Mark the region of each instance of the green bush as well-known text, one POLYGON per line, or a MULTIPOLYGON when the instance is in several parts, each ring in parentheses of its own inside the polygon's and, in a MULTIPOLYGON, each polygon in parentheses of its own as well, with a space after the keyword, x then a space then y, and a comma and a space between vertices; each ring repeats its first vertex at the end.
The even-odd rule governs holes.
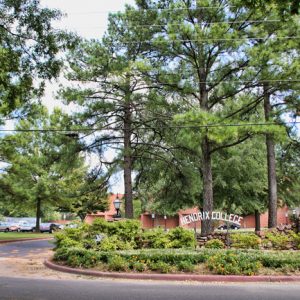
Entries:
POLYGON ((136 271, 139 272, 144 272, 147 268, 146 264, 138 261, 137 262, 133 262, 131 265, 131 268, 136 271))
POLYGON ((188 272, 193 272, 195 268, 195 265, 193 264, 189 261, 184 260, 180 262, 177 267, 179 271, 188 272))
POLYGON ((170 242, 169 238, 163 230, 164 229, 159 228, 155 228, 155 229, 146 230, 142 233, 141 237, 142 243, 142 248, 151 248, 155 249, 170 248, 170 242))
POLYGON ((166 263, 170 271, 177 269, 186 272, 192 272, 196 265, 206 262, 210 270, 218 274, 242 274, 251 275, 256 273, 260 265, 269 268, 280 270, 300 270, 300 253, 295 251, 280 251, 268 252, 253 250, 236 250, 202 249, 199 251, 195 251, 180 249, 163 249, 155 250, 151 249, 143 250, 115 251, 105 252, 75 247, 69 248, 61 248, 56 251, 54 257, 55 261, 62 261, 73 267, 94 267, 98 265, 102 265, 106 266, 111 265, 109 269, 116 271, 123 271, 128 269, 132 269, 139 272, 149 269, 164 272, 166 263), (160 262, 164 263, 160 266, 160 262))
POLYGON ((195 248, 196 244, 195 236, 193 232, 193 231, 185 229, 181 227, 177 227, 170 230, 167 235, 170 241, 170 248, 195 248))
POLYGON ((272 252, 262 253, 259 258, 261 262, 264 267, 276 269, 288 266, 292 266, 293 268, 298 269, 300 270, 300 254, 299 252, 291 251, 287 251, 283 252, 275 251, 277 252, 272 252))
POLYGON ((298 234, 292 231, 290 233, 291 239, 295 247, 300 250, 300 233, 298 233, 298 234))
POLYGON ((147 265, 150 270, 155 271, 162 273, 169 273, 172 269, 172 268, 169 264, 162 261, 157 261, 159 262, 149 262, 147 265))
POLYGON ((103 234, 109 236, 118 236, 118 239, 125 242, 134 242, 134 241, 141 233, 140 222, 136 220, 122 220, 115 222, 108 222, 104 219, 98 218, 93 223, 89 229, 89 232, 93 234, 94 236, 97 234, 103 234))
POLYGON ((290 236, 283 234, 282 234, 275 232, 267 232, 266 235, 266 239, 264 242, 265 244, 268 240, 269 241, 272 243, 272 247, 275 249, 279 249, 284 250, 282 249, 287 249, 288 244, 290 241, 290 236))
POLYGON ((208 241, 207 241, 205 245, 205 248, 212 249, 221 249, 225 248, 225 243, 218 239, 213 239, 208 241))
POLYGON ((126 271, 129 269, 129 265, 126 259, 125 259, 119 255, 112 255, 108 260, 108 269, 112 271, 126 271))
POLYGON ((235 233, 231 235, 232 244, 231 246, 235 248, 246 249, 259 249, 260 243, 261 245, 261 240, 257 235, 250 233, 235 233))
POLYGON ((236 253, 227 251, 225 252, 221 252, 211 256, 208 260, 207 263, 208 268, 215 274, 228 275, 253 275, 257 273, 261 267, 261 263, 255 259, 243 253, 236 253))

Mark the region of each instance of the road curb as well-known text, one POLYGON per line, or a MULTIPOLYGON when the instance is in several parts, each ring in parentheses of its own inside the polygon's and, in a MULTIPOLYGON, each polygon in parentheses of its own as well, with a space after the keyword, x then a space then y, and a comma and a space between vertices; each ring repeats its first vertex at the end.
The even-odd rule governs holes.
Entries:
POLYGON ((7 240, 0 240, 0 244, 12 243, 17 242, 35 241, 35 240, 39 241, 37 240, 51 240, 54 238, 23 238, 23 239, 7 240))
POLYGON ((182 274, 153 274, 131 273, 104 272, 87 269, 77 269, 69 267, 56 264, 53 261, 45 259, 44 264, 45 266, 53 270, 80 275, 84 275, 98 277, 111 278, 126 279, 149 280, 174 281, 187 281, 210 282, 300 282, 300 276, 256 276, 222 275, 204 275, 182 274))

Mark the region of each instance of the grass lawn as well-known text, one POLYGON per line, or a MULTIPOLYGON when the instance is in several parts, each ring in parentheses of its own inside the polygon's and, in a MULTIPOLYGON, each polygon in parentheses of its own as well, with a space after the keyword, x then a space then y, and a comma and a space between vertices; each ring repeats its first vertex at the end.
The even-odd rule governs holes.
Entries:
POLYGON ((0 241, 3 240, 9 240, 27 238, 45 238, 52 237, 52 234, 46 233, 33 233, 15 232, 11 232, 3 233, 5 232, 0 232, 0 241))

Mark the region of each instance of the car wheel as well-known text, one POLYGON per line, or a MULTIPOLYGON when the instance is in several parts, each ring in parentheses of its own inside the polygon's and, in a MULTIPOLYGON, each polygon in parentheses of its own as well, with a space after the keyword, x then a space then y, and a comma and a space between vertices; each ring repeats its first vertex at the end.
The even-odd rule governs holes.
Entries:
POLYGON ((7 228, 3 231, 5 232, 9 232, 9 229, 7 228))

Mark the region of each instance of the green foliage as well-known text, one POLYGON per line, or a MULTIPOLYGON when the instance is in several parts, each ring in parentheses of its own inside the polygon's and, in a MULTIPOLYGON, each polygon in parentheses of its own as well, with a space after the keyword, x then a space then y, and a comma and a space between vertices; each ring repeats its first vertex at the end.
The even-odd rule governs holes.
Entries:
POLYGON ((195 268, 195 267, 196 266, 189 261, 184 261, 186 260, 179 262, 179 264, 177 266, 178 270, 184 272, 193 272, 195 268))
POLYGON ((213 239, 208 241, 207 241, 205 245, 205 248, 212 249, 224 249, 225 247, 225 243, 218 239, 213 239))
POLYGON ((83 266, 90 267, 94 267, 101 265, 115 271, 126 271, 130 269, 140 272, 147 270, 155 270, 161 272, 168 272, 177 270, 185 272, 193 272, 197 265, 205 263, 212 272, 219 274, 237 274, 251 275, 256 274, 261 266, 278 270, 285 269, 296 270, 300 270, 300 253, 293 251, 267 251, 269 252, 254 250, 232 250, 202 249, 199 251, 193 251, 181 249, 139 250, 102 252, 91 249, 86 249, 75 247, 57 249, 53 258, 57 261, 63 261, 70 265, 77 267, 83 266))
POLYGON ((193 231, 185 229, 181 227, 177 227, 172 229, 167 234, 170 241, 170 248, 194 248, 196 245, 195 235, 194 235, 193 231))
MULTIPOLYGON (((0 74, 1 82, 0 87, 1 91, 0 112, 0 116, 6 116, 18 110, 17 113, 9 115, 13 118, 20 117, 28 118, 24 113, 34 106, 32 99, 39 97, 43 94, 46 80, 57 77, 62 66, 62 59, 59 58, 58 54, 69 42, 70 46, 74 40, 71 36, 58 30, 53 28, 52 22, 59 19, 63 15, 57 10, 46 8, 42 8, 39 0, 2 0, 0 4, 1 19, 0 44, 0 74)), ((1 124, 4 120, 0 118, 1 124)))
POLYGON ((261 266, 260 262, 250 257, 246 254, 241 253, 236 255, 235 253, 226 251, 227 252, 221 252, 211 256, 208 260, 207 263, 208 268, 214 273, 224 275, 230 275, 228 274, 237 275, 252 275, 256 274, 259 270, 261 266))
POLYGON ((257 235, 250 233, 235 233, 231 235, 232 245, 232 247, 244 249, 259 249, 260 243, 261 245, 261 240, 257 235))
POLYGON ((160 273, 169 273, 172 269, 170 265, 169 264, 162 261, 157 261, 159 262, 153 262, 148 264, 149 269, 153 271, 156 271, 160 273))
POLYGON ((110 257, 108 261, 108 269, 112 271, 124 271, 128 270, 129 266, 127 261, 122 257, 118 255, 113 255, 115 256, 110 257))
POLYGON ((143 272, 148 269, 147 268, 146 264, 139 262, 134 262, 132 265, 133 270, 137 271, 138 272, 143 272))
POLYGON ((160 228, 156 228, 154 229, 146 230, 142 232, 141 239, 141 248, 170 248, 170 240, 167 234, 160 228))
POLYGON ((8 135, 2 139, 0 153, 2 158, 7 164, 0 178, 1 196, 4 202, 13 203, 15 210, 24 211, 29 211, 39 219, 43 216, 43 212, 56 209, 60 207, 68 206, 73 200, 81 186, 82 179, 87 175, 87 168, 84 164, 84 158, 79 152, 80 145, 78 140, 71 139, 65 135, 54 132, 42 133, 38 130, 47 130, 55 128, 58 130, 63 130, 70 125, 70 118, 66 115, 56 108, 50 116, 44 107, 40 105, 38 118, 34 120, 30 118, 21 121, 15 126, 20 132, 8 135), (24 135, 23 130, 29 131, 24 135))
POLYGON ((300 233, 296 233, 292 231, 290 233, 293 243, 297 248, 298 249, 300 250, 300 233))
POLYGON ((299 252, 291 251, 275 251, 273 252, 265 252, 260 255, 259 259, 264 267, 270 268, 277 269, 289 266, 296 270, 300 270, 300 254, 299 252))
POLYGON ((112 236, 104 238, 101 242, 99 246, 97 248, 102 251, 125 250, 129 250, 134 249, 134 244, 127 241, 121 240, 119 236, 117 235, 112 235, 112 236))
POLYGON ((264 242, 270 241, 271 242, 274 249, 280 249, 282 250, 287 249, 288 244, 290 241, 290 236, 276 232, 267 232, 266 234, 266 238, 264 242))

